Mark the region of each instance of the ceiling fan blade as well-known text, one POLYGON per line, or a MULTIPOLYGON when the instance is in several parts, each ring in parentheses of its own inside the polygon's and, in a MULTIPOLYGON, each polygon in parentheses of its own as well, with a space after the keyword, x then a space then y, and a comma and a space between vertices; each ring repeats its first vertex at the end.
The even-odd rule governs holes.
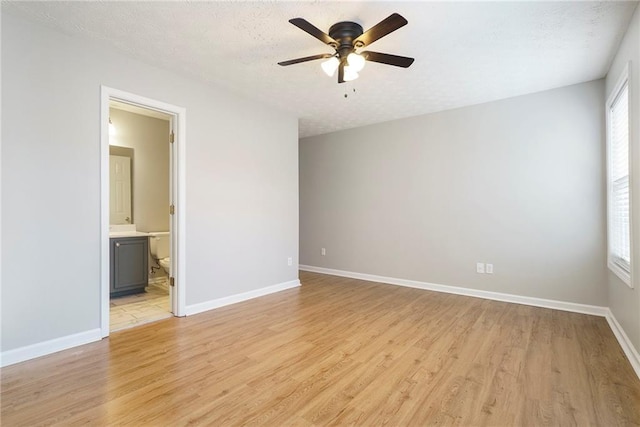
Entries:
POLYGON ((318 54, 320 55, 316 55, 305 57, 295 59, 279 62, 278 61, 278 65, 285 66, 291 65, 304 62, 320 59, 327 58, 334 56, 334 54, 318 54))
POLYGON ((361 52, 361 55, 364 56, 366 60, 374 62, 406 68, 407 68, 414 62, 414 58, 407 57, 389 54, 369 51, 361 52))
POLYGON ((339 65, 338 72, 338 83, 343 83, 345 82, 344 77, 344 72, 345 62, 343 61, 341 61, 339 65))
POLYGON ((354 44, 361 42, 365 45, 369 45, 375 41, 400 28, 408 23, 407 19, 396 13, 394 13, 362 34, 354 40, 354 44))
POLYGON ((337 46, 338 45, 337 41, 304 19, 302 18, 294 18, 289 20, 290 23, 296 26, 324 43, 337 46))

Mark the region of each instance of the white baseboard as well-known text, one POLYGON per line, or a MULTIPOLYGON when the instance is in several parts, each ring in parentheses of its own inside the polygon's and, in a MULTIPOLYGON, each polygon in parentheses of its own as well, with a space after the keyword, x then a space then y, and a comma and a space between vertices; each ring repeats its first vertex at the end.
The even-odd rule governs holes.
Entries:
MULTIPOLYGON (((573 303, 478 290, 381 276, 303 265, 299 265, 300 270, 395 285, 501 301, 600 316, 605 317, 614 334, 638 377, 640 378, 640 355, 633 345, 609 308, 573 303)), ((7 351, 0 353, 0 368, 78 346, 98 341, 102 338, 100 328, 91 330, 7 351)), ((300 280, 294 280, 247 292, 192 305, 186 307, 186 315, 192 315, 217 308, 300 286, 300 280)))
POLYGON ((436 284, 411 280, 394 278, 325 268, 305 265, 300 265, 299 268, 301 270, 357 279, 434 291, 500 301, 553 309, 605 317, 609 311, 607 307, 589 305, 553 300, 502 293, 452 286, 436 284))
MULTIPOLYGON (((7 351, 0 353, 0 367, 7 366, 50 354, 78 346, 101 340, 102 339, 101 328, 95 329, 23 347, 7 351)), ((186 315, 191 315, 228 305, 300 286, 300 281, 296 279, 292 281, 286 282, 263 288, 206 302, 192 305, 186 307, 186 315)))
MULTIPOLYGON (((95 329, 22 347, 16 349, 5 351, 0 353, 0 367, 7 366, 75 347, 97 341, 102 340, 101 328, 95 329)), ((263 288, 202 303, 192 305, 186 307, 186 314, 191 315, 258 297, 300 286, 300 283, 298 279, 292 281, 286 282, 263 288)))
POLYGON ((188 316, 200 313, 217 308, 237 303, 251 299, 271 294, 277 292, 301 286, 300 282, 297 278, 296 280, 286 282, 250 291, 200 303, 186 306, 186 315, 188 316))
POLYGON ((618 341, 634 370, 637 376, 640 378, 640 355, 631 342, 621 326, 611 311, 609 309, 606 318, 610 327, 618 341))
POLYGON ((85 344, 101 340, 101 329, 97 328, 91 330, 50 340, 11 350, 5 351, 0 354, 0 366, 3 367, 18 363, 57 352, 85 344))
POLYGON ((533 306, 605 317, 619 343, 638 377, 640 378, 640 355, 623 330, 608 307, 596 306, 574 303, 508 294, 451 286, 373 275, 305 265, 299 265, 300 270, 382 283, 455 294, 533 306))

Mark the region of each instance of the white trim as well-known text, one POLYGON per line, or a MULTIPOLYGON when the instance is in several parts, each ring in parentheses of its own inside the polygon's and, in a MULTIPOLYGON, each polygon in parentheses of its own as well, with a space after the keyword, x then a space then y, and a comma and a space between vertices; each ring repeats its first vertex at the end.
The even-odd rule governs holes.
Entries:
POLYGON ((607 307, 589 305, 508 294, 444 285, 366 274, 306 265, 299 265, 300 270, 369 281, 447 293, 481 298, 499 301, 533 306, 605 317, 610 327, 636 374, 640 379, 640 356, 609 308, 607 307))
MULTIPOLYGON (((448 293, 535 306, 594 315, 605 317, 610 327, 636 374, 640 379, 640 355, 635 348, 609 308, 512 295, 443 285, 439 285, 422 282, 345 271, 305 265, 299 265, 300 270, 389 284, 448 293)), ((4 367, 100 340, 102 336, 101 328, 83 332, 3 352, 0 355, 0 367, 4 367)), ((235 295, 188 306, 185 311, 187 315, 192 315, 266 295, 301 286, 299 279, 235 295)))
MULTIPOLYGON (((621 267, 617 263, 613 261, 611 256, 611 252, 609 250, 608 255, 607 267, 623 282, 628 286, 633 289, 633 285, 631 280, 631 276, 630 272, 625 269, 621 267)), ((612 234, 608 232, 608 237, 612 234)))
POLYGON ((609 308, 606 317, 607 321, 610 327, 618 341, 623 351, 639 379, 640 377, 640 355, 631 342, 621 326, 609 308))
MULTIPOLYGON (((7 366, 65 350, 93 342, 100 341, 103 337, 103 332, 101 328, 97 328, 91 330, 34 344, 0 353, 0 367, 7 366)), ((300 281, 296 279, 292 281, 282 283, 251 291, 184 307, 186 315, 192 315, 213 309, 282 291, 300 286, 300 281)))
POLYGON ((101 255, 100 264, 101 268, 100 281, 100 301, 101 337, 107 337, 109 333, 109 257, 109 166, 109 130, 108 123, 110 114, 109 111, 109 104, 110 92, 108 88, 101 86, 100 150, 100 183, 101 199, 100 240, 101 255))
POLYGON ((173 257, 171 267, 176 269, 178 273, 173 273, 176 283, 175 289, 177 297, 173 307, 175 316, 186 316, 186 263, 185 259, 186 249, 186 205, 186 181, 186 109, 180 107, 175 110, 177 115, 174 119, 173 128, 175 135, 175 140, 173 144, 173 159, 172 188, 174 192, 172 196, 176 207, 176 211, 173 217, 175 229, 172 234, 176 239, 171 255, 173 257))
POLYGON ((175 142, 172 146, 173 166, 171 173, 172 178, 173 200, 176 210, 172 220, 172 233, 177 241, 177 254, 172 252, 172 272, 176 281, 175 292, 175 303, 174 316, 185 316, 186 296, 186 268, 184 260, 185 247, 186 209, 186 109, 181 107, 105 86, 101 86, 101 144, 100 148, 101 162, 101 219, 100 223, 101 249, 101 304, 100 308, 102 337, 109 336, 109 237, 108 233, 109 223, 109 136, 108 131, 109 109, 109 103, 111 99, 135 105, 144 108, 158 111, 171 115, 171 127, 175 134, 175 142))
POLYGON ((286 282, 250 291, 221 298, 187 306, 186 307, 186 315, 188 316, 204 312, 210 310, 256 298, 300 286, 300 282, 297 278, 296 280, 286 282))
MULTIPOLYGON (((632 272, 634 268, 633 261, 630 266, 630 271, 627 271, 616 263, 612 256, 611 228, 612 186, 610 173, 611 167, 611 129, 609 124, 610 120, 611 108, 614 102, 619 95, 622 88, 626 83, 629 94, 629 100, 631 100, 631 83, 630 76, 631 62, 627 61, 614 87, 608 96, 605 104, 606 160, 606 191, 607 205, 606 209, 607 215, 607 266, 616 276, 628 286, 633 289, 632 272)), ((630 141, 629 170, 629 205, 631 210, 633 205, 633 172, 632 167, 633 163, 631 153, 631 131, 629 134, 630 141)), ((629 233, 630 239, 630 260, 634 259, 633 235, 634 231, 634 227, 633 220, 631 220, 629 233)), ((631 108, 629 108, 629 119, 631 119, 631 108)), ((630 219, 632 218, 630 211, 630 219)))
POLYGON ((575 303, 531 297, 473 289, 461 287, 444 285, 418 281, 380 276, 312 266, 304 265, 299 265, 300 270, 363 280, 421 289, 493 300, 553 309, 605 317, 609 311, 608 307, 597 306, 575 303))
POLYGON ((100 341, 102 337, 101 334, 101 329, 98 328, 50 340, 7 351, 1 353, 0 358, 0 366, 3 367, 18 363, 64 350, 93 342, 100 341))

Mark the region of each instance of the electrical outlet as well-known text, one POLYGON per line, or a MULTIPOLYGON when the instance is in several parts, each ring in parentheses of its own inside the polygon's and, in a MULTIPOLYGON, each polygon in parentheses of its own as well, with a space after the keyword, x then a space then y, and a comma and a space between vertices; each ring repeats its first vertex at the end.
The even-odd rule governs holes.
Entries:
POLYGON ((493 274, 493 264, 491 264, 487 263, 485 269, 486 273, 489 274, 493 274))
POLYGON ((292 257, 289 257, 288 260, 288 266, 292 266, 292 257))
POLYGON ((477 273, 482 274, 486 273, 485 272, 485 264, 483 263, 479 263, 479 261, 476 265, 476 269, 477 273))
POLYGON ((321 255, 324 256, 326 255, 326 250, 325 248, 321 248, 321 255))

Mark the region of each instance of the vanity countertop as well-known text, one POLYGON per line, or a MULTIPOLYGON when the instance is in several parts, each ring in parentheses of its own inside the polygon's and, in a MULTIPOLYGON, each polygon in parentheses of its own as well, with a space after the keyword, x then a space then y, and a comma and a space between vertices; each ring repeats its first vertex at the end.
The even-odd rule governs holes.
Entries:
POLYGON ((119 231, 113 232, 113 231, 109 233, 109 237, 112 238, 118 238, 137 237, 145 237, 149 235, 148 233, 136 231, 119 231))
POLYGON ((148 233, 142 232, 137 231, 136 224, 122 224, 120 225, 110 225, 109 230, 109 237, 112 238, 142 237, 148 236, 148 233))

